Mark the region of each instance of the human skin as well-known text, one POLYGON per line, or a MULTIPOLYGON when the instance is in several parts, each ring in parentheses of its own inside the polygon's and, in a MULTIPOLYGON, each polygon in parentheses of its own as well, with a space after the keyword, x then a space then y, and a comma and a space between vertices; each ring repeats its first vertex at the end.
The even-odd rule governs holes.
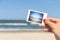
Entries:
POLYGON ((48 31, 54 33, 54 34, 56 38, 56 40, 60 40, 60 19, 56 18, 47 18, 49 19, 44 19, 45 26, 44 26, 39 23, 38 25, 43 27, 48 28, 48 30, 44 30, 44 31, 48 31))

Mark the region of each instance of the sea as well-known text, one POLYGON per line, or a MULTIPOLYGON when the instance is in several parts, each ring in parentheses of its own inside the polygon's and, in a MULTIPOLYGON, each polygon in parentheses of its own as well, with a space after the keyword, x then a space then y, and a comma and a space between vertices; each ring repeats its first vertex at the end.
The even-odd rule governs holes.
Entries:
POLYGON ((40 32, 42 28, 37 25, 38 24, 33 24, 28 22, 25 20, 0 20, 0 31, 19 31, 24 30, 22 31, 27 30, 28 32, 28 30, 30 31, 33 30, 31 31, 36 30, 40 30, 40 32))

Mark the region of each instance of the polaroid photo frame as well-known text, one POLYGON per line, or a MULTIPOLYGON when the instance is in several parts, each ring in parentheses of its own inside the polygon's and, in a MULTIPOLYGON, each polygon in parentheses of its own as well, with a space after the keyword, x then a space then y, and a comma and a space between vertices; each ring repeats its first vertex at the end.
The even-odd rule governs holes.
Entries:
POLYGON ((41 12, 33 10, 28 10, 27 20, 25 21, 32 23, 41 23, 39 24, 44 25, 43 19, 47 19, 47 13, 43 12, 41 12))

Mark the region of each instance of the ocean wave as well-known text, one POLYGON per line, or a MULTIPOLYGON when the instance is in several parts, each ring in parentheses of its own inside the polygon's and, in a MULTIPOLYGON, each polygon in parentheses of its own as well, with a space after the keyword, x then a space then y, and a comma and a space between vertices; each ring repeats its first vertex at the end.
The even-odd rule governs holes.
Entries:
POLYGON ((26 23, 0 23, 0 25, 29 25, 26 23))

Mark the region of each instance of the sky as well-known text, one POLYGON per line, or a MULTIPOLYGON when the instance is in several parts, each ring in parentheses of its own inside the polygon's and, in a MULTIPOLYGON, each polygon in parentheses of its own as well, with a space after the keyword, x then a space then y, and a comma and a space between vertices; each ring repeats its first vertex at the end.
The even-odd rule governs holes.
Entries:
POLYGON ((27 18, 28 10, 30 9, 42 12, 46 12, 48 15, 48 17, 51 17, 60 18, 60 0, 0 0, 0 19, 14 19, 19 20, 17 19, 23 20, 21 19, 25 20, 27 18))

